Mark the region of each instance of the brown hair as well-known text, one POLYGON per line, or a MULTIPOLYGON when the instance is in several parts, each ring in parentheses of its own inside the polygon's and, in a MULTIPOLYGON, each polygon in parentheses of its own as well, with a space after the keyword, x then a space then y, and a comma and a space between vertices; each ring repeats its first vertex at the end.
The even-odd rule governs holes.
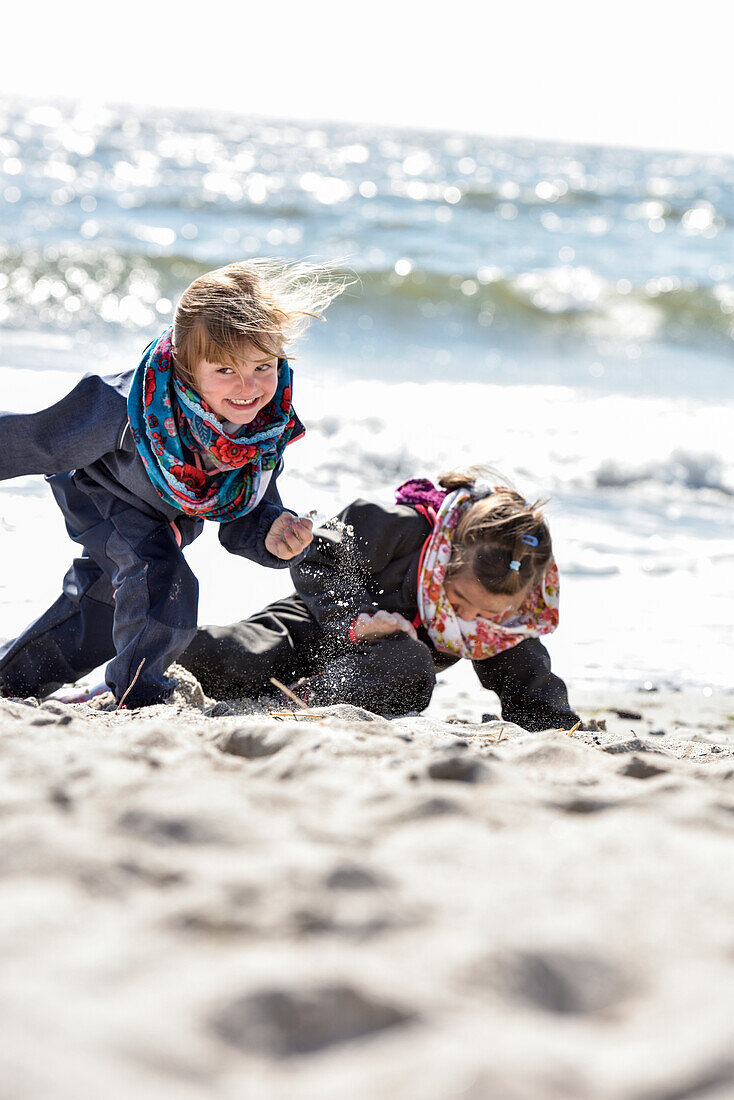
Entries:
POLYGON ((175 314, 173 330, 174 364, 176 372, 187 385, 195 385, 195 370, 202 360, 233 367, 247 345, 253 345, 267 357, 283 355, 285 347, 298 337, 314 317, 320 319, 327 306, 353 281, 348 275, 332 273, 325 265, 254 259, 236 263, 207 273, 194 280, 181 297, 175 314))
MULTIPOLYGON (((541 510, 545 501, 527 502, 515 489, 502 487, 479 499, 469 506, 459 521, 455 533, 453 550, 447 573, 449 579, 467 571, 491 594, 514 595, 540 579, 552 555, 552 544, 549 528, 541 510), (519 570, 509 567, 514 560, 520 563, 519 570)), ((452 471, 439 477, 439 484, 450 491, 462 488, 473 488, 478 479, 486 480, 487 471, 476 466, 463 471, 452 471)), ((490 483, 503 479, 490 476, 490 483)))

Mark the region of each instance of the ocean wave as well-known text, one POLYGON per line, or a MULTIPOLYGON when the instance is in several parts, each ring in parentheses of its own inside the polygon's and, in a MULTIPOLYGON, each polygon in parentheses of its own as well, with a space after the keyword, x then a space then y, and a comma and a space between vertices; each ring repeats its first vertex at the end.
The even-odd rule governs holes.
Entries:
POLYGON ((635 461, 607 458, 592 474, 594 483, 599 489, 624 489, 650 482, 666 486, 678 486, 695 491, 706 490, 734 498, 734 471, 726 469, 720 457, 712 452, 688 451, 680 449, 660 461, 635 461))
POLYGON ((508 189, 503 185, 479 187, 475 186, 461 187, 457 204, 478 211, 494 211, 500 204, 511 202, 519 212, 529 212, 538 208, 569 214, 581 213, 585 207, 596 214, 602 206, 605 212, 614 212, 614 219, 630 221, 660 219, 673 225, 680 224, 687 233, 697 233, 714 226, 717 233, 733 225, 732 217, 723 210, 720 202, 718 206, 694 196, 671 196, 664 198, 651 194, 640 194, 595 190, 567 186, 563 181, 550 182, 544 181, 536 185, 508 189))
POLYGON ((564 576, 605 577, 618 575, 621 571, 620 566, 616 564, 604 565, 599 565, 578 560, 571 559, 564 562, 563 571, 564 576))
POLYGON ((508 275, 491 267, 465 274, 448 274, 406 268, 404 274, 396 269, 365 272, 360 279, 365 298, 390 298, 416 306, 428 316, 445 302, 476 314, 479 323, 488 326, 497 321, 586 328, 605 334, 634 338, 658 335, 681 336, 692 332, 714 333, 734 340, 734 283, 703 285, 673 277, 660 277, 636 286, 624 279, 613 283, 587 268, 563 266, 508 275))
MULTIPOLYGON (((637 340, 661 337, 673 340, 723 338, 728 342, 734 339, 734 282, 702 283, 671 276, 648 279, 637 286, 626 280, 610 281, 588 267, 564 265, 515 273, 493 267, 453 273, 425 269, 405 258, 391 267, 367 267, 357 262, 350 271, 360 280, 347 299, 363 313, 388 309, 415 321, 458 314, 484 327, 521 328, 526 335, 536 328, 589 332, 594 335, 637 340)), ((65 330, 104 322, 143 330, 170 316, 175 300, 190 281, 223 260, 179 247, 172 251, 141 229, 135 242, 57 244, 38 247, 6 246, 0 249, 0 322, 11 325, 56 325, 65 330)))

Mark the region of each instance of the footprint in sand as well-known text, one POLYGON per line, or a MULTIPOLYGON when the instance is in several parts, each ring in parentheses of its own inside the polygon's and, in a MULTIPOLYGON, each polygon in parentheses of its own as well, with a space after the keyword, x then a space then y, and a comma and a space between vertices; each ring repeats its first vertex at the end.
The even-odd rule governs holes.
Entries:
POLYGON ((293 741, 297 735, 291 730, 278 728, 272 721, 261 725, 246 726, 226 732, 217 742, 217 746, 222 752, 248 759, 255 759, 274 755, 293 741))
POLYGON ((663 767, 659 767, 638 755, 633 754, 623 765, 619 770, 619 774, 638 779, 645 779, 652 778, 659 775, 665 774, 669 770, 663 767))
POLYGON ((325 884, 329 889, 338 890, 355 891, 378 889, 387 885, 387 879, 368 868, 355 863, 342 862, 336 865, 326 876, 325 884))
POLYGON ((210 1020, 210 1027, 221 1040, 239 1049, 279 1057, 303 1054, 342 1043, 406 1023, 414 1018, 413 1013, 384 1002, 346 984, 329 984, 301 990, 267 989, 240 997, 218 1011, 210 1020))
POLYGON ((506 996, 551 1013, 577 1015, 598 1012, 614 1006, 631 991, 631 984, 618 969, 606 960, 588 954, 549 949, 544 951, 511 951, 495 956, 478 969, 478 974, 484 975, 490 987, 506 996))
POLYGON ((489 778, 489 768, 482 762, 470 756, 455 753, 433 759, 427 766, 427 774, 431 779, 472 783, 479 782, 489 778))
POLYGON ((141 809, 130 809, 121 814, 117 821, 118 827, 124 831, 155 843, 214 844, 221 843, 225 838, 204 821, 193 817, 164 815, 141 809))

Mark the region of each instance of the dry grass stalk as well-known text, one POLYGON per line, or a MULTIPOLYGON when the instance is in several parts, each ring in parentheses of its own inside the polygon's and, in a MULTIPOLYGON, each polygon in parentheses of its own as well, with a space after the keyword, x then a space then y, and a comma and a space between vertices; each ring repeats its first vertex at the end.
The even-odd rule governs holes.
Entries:
POLYGON ((578 721, 571 729, 567 731, 567 736, 571 736, 579 729, 581 725, 581 721, 578 721))
POLYGON ((269 708, 267 712, 269 717, 279 721, 291 720, 300 721, 316 720, 324 717, 323 715, 315 713, 304 714, 303 711, 295 712, 276 712, 269 708))
POLYGON ((489 731, 467 731, 463 736, 471 739, 481 745, 486 746, 492 744, 496 744, 505 740, 504 733, 504 726, 502 726, 498 734, 495 735, 489 731))
POLYGON ((140 663, 134 676, 131 682, 121 698, 116 708, 116 713, 122 707, 126 698, 135 684, 145 662, 146 658, 143 658, 140 663))
POLYGON ((282 692, 302 710, 308 710, 307 706, 296 694, 274 677, 270 677, 270 682, 282 692))

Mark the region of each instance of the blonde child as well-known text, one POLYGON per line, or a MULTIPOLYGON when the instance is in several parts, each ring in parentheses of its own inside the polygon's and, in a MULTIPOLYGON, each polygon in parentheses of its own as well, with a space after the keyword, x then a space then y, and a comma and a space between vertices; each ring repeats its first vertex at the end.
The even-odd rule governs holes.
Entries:
POLYGON ((311 522, 283 509, 276 484, 286 446, 300 437, 304 430, 292 406, 292 373, 285 350, 313 316, 320 315, 345 285, 316 267, 255 260, 227 266, 196 279, 183 294, 172 325, 148 346, 136 369, 112 376, 87 375, 54 406, 29 415, 0 414, 0 480, 32 473, 46 474, 71 536, 84 549, 64 578, 62 595, 45 614, 0 650, 0 693, 7 695, 44 695, 109 660, 105 680, 117 699, 134 708, 167 700, 175 685, 164 673, 196 635, 198 584, 181 551, 201 533, 205 518, 217 522, 220 542, 229 551, 268 567, 283 568, 303 551, 312 539, 311 522))
POLYGON ((572 725, 579 720, 569 705, 565 683, 551 672, 550 658, 539 637, 554 630, 558 622, 558 579, 548 527, 540 508, 509 488, 487 479, 487 472, 475 469, 442 476, 439 489, 426 479, 409 480, 398 489, 394 507, 357 499, 317 532, 306 554, 290 567, 296 593, 237 624, 201 628, 180 661, 198 677, 208 693, 226 697, 259 695, 268 689, 270 675, 292 685, 312 705, 348 702, 381 714, 398 715, 428 706, 438 673, 462 658, 471 660, 481 684, 499 695, 503 717, 531 730, 572 725))

